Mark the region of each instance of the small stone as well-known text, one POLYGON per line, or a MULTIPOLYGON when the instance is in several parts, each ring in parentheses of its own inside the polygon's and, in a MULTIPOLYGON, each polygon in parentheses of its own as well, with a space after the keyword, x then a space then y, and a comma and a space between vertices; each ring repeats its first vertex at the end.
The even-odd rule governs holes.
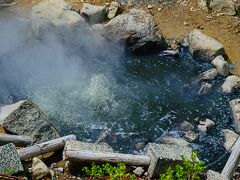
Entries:
POLYGON ((224 56, 217 56, 212 62, 212 66, 213 64, 216 68, 219 74, 225 77, 229 75, 229 73, 230 73, 228 64, 223 57, 224 56))
POLYGON ((118 11, 120 6, 118 2, 113 2, 115 1, 111 2, 110 6, 108 10, 108 18, 111 19, 115 17, 118 11))
POLYGON ((198 135, 193 131, 188 131, 186 132, 185 132, 183 136, 187 141, 192 142, 196 141, 198 139, 198 135))
POLYGON ((50 167, 52 168, 52 169, 57 167, 57 164, 56 163, 52 163, 50 167))
POLYGON ((133 172, 134 174, 138 176, 142 176, 142 174, 143 174, 145 170, 144 171, 143 167, 137 167, 133 172))
POLYGON ((41 179, 49 174, 49 170, 47 166, 38 158, 34 157, 32 161, 32 168, 33 174, 33 178, 37 180, 41 179))
POLYGON ((224 148, 228 151, 232 151, 232 148, 239 136, 239 135, 232 131, 228 129, 223 129, 224 137, 224 148))
POLYGON ((198 95, 201 96, 206 95, 211 89, 212 85, 210 83, 204 82, 203 82, 198 92, 198 95))
POLYGON ((180 131, 189 131, 194 129, 194 126, 190 123, 186 121, 182 121, 184 122, 180 123, 177 129, 180 131))
POLYGON ((213 68, 211 69, 210 69, 200 74, 199 76, 201 80, 211 80, 215 78, 218 74, 217 69, 213 68))
POLYGON ((58 167, 57 170, 58 173, 63 173, 64 171, 65 170, 61 167, 58 167))
POLYGON ((161 8, 156 9, 159 11, 160 11, 163 9, 161 8))
POLYGON ((94 24, 103 22, 105 19, 107 15, 107 6, 98 6, 87 3, 84 3, 82 9, 81 8, 81 13, 82 13, 87 16, 88 19, 90 23, 94 24))
POLYGON ((207 180, 228 180, 228 178, 223 177, 220 173, 210 170, 208 170, 207 173, 207 180))
POLYGON ((184 26, 189 26, 189 23, 185 22, 184 21, 184 26))
POLYGON ((204 120, 199 121, 199 125, 197 127, 199 130, 200 131, 204 133, 207 133, 207 130, 215 125, 215 123, 211 120, 207 118, 204 120))
POLYGON ((154 7, 152 5, 148 5, 147 7, 148 9, 152 9, 154 7))
POLYGON ((236 88, 240 87, 240 78, 238 76, 232 75, 227 77, 222 85, 222 91, 225 93, 232 93, 233 89, 236 88))

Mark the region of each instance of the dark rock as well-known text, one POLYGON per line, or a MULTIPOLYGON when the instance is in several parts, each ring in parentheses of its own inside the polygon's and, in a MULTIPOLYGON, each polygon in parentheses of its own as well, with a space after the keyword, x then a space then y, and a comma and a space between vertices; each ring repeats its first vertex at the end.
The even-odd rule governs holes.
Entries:
POLYGON ((184 121, 177 126, 177 130, 182 131, 189 131, 194 129, 194 126, 190 123, 186 121, 184 121))
POLYGON ((20 158, 17 152, 15 145, 11 143, 12 144, 3 145, 5 146, 0 146, 0 174, 11 175, 15 173, 16 173, 20 172, 24 170, 22 165, 21 162, 20 158))
POLYGON ((198 95, 201 96, 205 95, 211 90, 212 86, 210 83, 204 82, 203 82, 198 92, 198 95))
POLYGON ((0 123, 2 123, 4 127, 4 128, 13 133, 19 135, 24 135, 32 137, 34 142, 38 142, 38 143, 61 137, 57 131, 48 120, 47 116, 37 107, 37 105, 32 102, 28 100, 23 100, 11 105, 9 105, 3 106, 0 110, 0 123))
POLYGON ((184 132, 183 139, 184 137, 187 141, 192 142, 196 141, 198 139, 198 135, 193 131, 186 131, 188 132, 184 132))

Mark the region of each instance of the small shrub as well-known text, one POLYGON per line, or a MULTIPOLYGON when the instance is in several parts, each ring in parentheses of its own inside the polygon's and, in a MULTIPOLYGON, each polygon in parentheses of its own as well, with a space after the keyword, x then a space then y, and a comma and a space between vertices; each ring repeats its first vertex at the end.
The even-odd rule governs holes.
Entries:
POLYGON ((136 178, 137 177, 133 174, 127 173, 126 171, 126 167, 124 163, 120 163, 116 165, 115 166, 108 163, 100 165, 97 165, 93 163, 91 167, 84 167, 82 170, 85 174, 89 176, 94 178, 98 178, 106 176, 109 176, 109 179, 114 180, 126 180, 124 179, 135 180, 136 178))
POLYGON ((206 167, 203 161, 198 161, 197 155, 194 151, 192 154, 192 161, 188 160, 184 157, 182 157, 182 161, 180 164, 176 165, 175 169, 172 169, 170 166, 164 173, 160 174, 160 180, 200 180, 201 176, 202 173, 206 171, 206 167))

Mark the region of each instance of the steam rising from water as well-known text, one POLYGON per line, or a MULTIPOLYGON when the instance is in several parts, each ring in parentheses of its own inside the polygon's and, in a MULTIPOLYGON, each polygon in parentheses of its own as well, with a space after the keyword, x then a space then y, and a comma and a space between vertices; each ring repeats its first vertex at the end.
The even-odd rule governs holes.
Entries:
POLYGON ((163 134, 174 134, 172 126, 185 120, 193 122, 195 118, 209 118, 215 121, 216 127, 209 131, 209 135, 201 135, 200 140, 195 146, 204 154, 207 161, 213 161, 222 153, 220 128, 229 128, 231 120, 228 109, 228 101, 238 95, 226 96, 222 95, 217 85, 222 79, 211 82, 214 88, 207 97, 199 98, 196 94, 200 85, 193 82, 193 78, 210 66, 193 61, 188 55, 175 59, 171 57, 161 57, 152 55, 140 57, 134 57, 125 55, 121 47, 104 41, 98 34, 91 32, 88 28, 73 32, 66 32, 63 39, 53 32, 46 33, 40 38, 33 35, 31 31, 31 25, 28 19, 16 18, 0 18, 0 104, 8 104, 24 98, 31 99, 39 105, 62 134, 74 133, 81 139, 95 141, 103 129, 110 129, 114 138, 110 142, 115 148, 130 152, 136 152, 132 145, 140 141, 149 141, 153 142, 163 134))

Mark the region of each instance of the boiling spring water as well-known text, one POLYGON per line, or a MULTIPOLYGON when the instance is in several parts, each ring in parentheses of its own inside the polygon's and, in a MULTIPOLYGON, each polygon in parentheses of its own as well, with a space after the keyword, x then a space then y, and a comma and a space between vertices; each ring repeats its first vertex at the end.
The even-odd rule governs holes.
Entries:
POLYGON ((95 142, 105 132, 109 133, 104 140, 116 150, 131 153, 143 153, 135 145, 140 142, 158 142, 158 138, 167 134, 179 136, 175 128, 177 124, 186 121, 194 124, 195 119, 209 118, 217 124, 205 134, 200 133, 198 141, 191 145, 198 150, 203 160, 214 169, 221 169, 227 157, 223 145, 223 136, 220 129, 227 128, 233 128, 228 101, 239 96, 239 91, 229 96, 222 94, 220 86, 224 79, 220 77, 211 82, 213 87, 207 96, 199 97, 197 93, 201 85, 197 80, 198 74, 210 68, 210 64, 193 60, 186 49, 181 48, 180 56, 176 58, 169 56, 162 56, 158 53, 154 55, 146 55, 138 57, 123 53, 121 47, 113 46, 108 42, 104 42, 96 36, 92 40, 92 36, 75 34, 74 41, 66 42, 59 41, 55 36, 51 34, 42 39, 36 39, 27 35, 25 27, 17 28, 15 22, 6 24, 4 28, 0 26, 0 34, 6 39, 0 42, 0 47, 5 47, 0 49, 0 70, 1 104, 13 103, 21 99, 31 99, 47 114, 50 120, 62 135, 74 134, 81 140, 95 142), (10 43, 9 39, 15 42, 6 47, 5 42, 10 43), (18 36, 20 32, 24 37, 14 39, 18 36), (11 29, 10 35, 6 33, 6 29, 11 29))

